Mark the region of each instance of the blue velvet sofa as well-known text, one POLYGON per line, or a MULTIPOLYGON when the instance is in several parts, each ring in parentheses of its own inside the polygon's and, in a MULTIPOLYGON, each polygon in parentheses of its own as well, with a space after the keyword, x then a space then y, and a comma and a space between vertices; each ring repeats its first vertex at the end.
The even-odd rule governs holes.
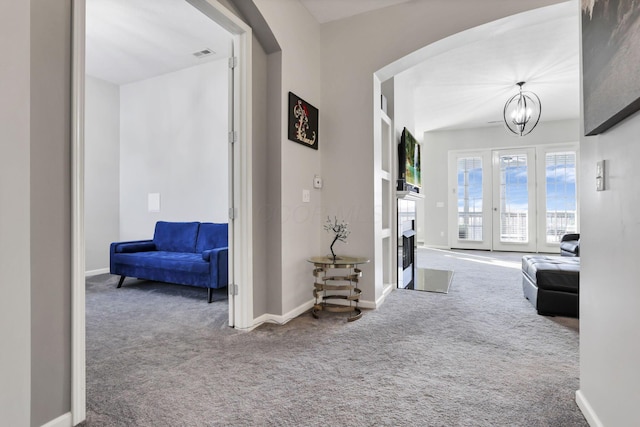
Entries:
POLYGON ((175 222, 157 221, 152 241, 146 240, 115 242, 110 244, 110 274, 121 275, 117 288, 121 287, 126 277, 203 287, 208 288, 208 302, 212 302, 212 289, 226 287, 228 283, 228 225, 223 223, 175 222))

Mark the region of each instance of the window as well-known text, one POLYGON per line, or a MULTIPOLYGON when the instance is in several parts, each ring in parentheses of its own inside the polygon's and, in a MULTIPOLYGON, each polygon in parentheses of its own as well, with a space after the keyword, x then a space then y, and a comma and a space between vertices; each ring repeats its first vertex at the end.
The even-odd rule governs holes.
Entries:
POLYGON ((564 234, 576 232, 576 214, 577 210, 576 193, 576 152, 552 152, 545 155, 546 187, 546 239, 547 243, 558 243, 564 234))
POLYGON ((483 196, 482 173, 482 157, 466 157, 464 158, 459 158, 457 163, 458 197, 458 238, 461 240, 476 241, 483 241, 483 196))

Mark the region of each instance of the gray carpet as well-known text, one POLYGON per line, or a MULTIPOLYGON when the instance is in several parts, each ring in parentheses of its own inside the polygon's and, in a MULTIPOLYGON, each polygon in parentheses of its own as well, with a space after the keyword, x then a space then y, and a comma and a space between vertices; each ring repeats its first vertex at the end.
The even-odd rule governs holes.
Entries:
POLYGON ((213 304, 206 304, 206 289, 128 280, 121 289, 115 289, 117 278, 106 275, 87 279, 87 426, 545 426, 588 426, 573 400, 578 386, 578 322, 574 319, 540 317, 522 295, 519 262, 521 254, 502 254, 493 262, 493 254, 478 252, 453 253, 419 249, 418 266, 456 271, 448 294, 402 290, 393 291, 379 310, 366 311, 359 321, 347 322, 341 314, 332 314, 316 320, 307 312, 283 326, 266 324, 250 332, 239 332, 225 326, 228 315, 224 291, 213 304))

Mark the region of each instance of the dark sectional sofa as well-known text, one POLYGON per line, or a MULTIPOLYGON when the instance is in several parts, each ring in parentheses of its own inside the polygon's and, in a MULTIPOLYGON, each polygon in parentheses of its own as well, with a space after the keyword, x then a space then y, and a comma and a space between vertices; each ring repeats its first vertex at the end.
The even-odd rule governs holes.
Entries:
POLYGON ((570 234, 563 236, 561 242, 561 256, 529 255, 523 256, 522 261, 523 288, 524 296, 528 299, 541 315, 579 317, 579 284, 580 268, 579 245, 580 238, 579 234, 570 234))
POLYGON ((175 222, 157 221, 153 239, 146 240, 115 242, 110 245, 110 273, 116 275, 121 275, 118 288, 122 286, 125 277, 132 277, 149 280, 208 288, 208 302, 212 302, 212 289, 226 287, 228 283, 228 227, 227 223, 175 222))

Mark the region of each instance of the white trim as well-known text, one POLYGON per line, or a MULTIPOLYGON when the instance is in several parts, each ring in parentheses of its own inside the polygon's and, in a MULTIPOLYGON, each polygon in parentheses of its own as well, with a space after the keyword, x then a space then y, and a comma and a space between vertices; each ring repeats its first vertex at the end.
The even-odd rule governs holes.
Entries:
POLYGON ((422 248, 423 249, 434 249, 447 250, 451 250, 451 247, 447 245, 426 245, 422 244, 424 245, 418 245, 418 249, 422 248))
POLYGON ((252 329, 264 323, 274 323, 282 325, 299 316, 312 308, 315 302, 313 298, 283 315, 264 314, 255 319, 253 323, 252 329))
MULTIPOLYGON (((385 300, 384 299, 384 293, 379 299, 375 301, 367 300, 360 300, 358 304, 358 307, 362 309, 374 309, 379 308, 379 301, 385 300)), ((335 304, 340 304, 339 302, 335 304)))
POLYGON ((237 119, 234 123, 239 136, 239 155, 236 159, 238 167, 234 169, 235 174, 234 183, 238 191, 234 191, 235 201, 234 205, 239 208, 239 217, 237 221, 235 237, 237 245, 234 266, 236 282, 239 286, 239 292, 235 300, 236 321, 234 326, 238 329, 249 329, 254 327, 253 316, 253 215, 252 174, 252 79, 251 46, 252 36, 251 29, 246 27, 245 33, 236 36, 236 42, 238 46, 238 80, 234 93, 237 119))
POLYGON ((85 0, 74 0, 72 14, 73 23, 72 34, 72 194, 72 293, 71 297, 72 311, 72 344, 71 367, 71 405, 72 425, 76 425, 85 420, 86 416, 86 361, 85 350, 86 346, 85 317, 85 252, 84 207, 84 121, 85 79, 85 0))
POLYGON ((576 390, 576 402, 583 415, 591 427, 604 427, 604 424, 600 420, 593 408, 588 401, 581 390, 576 390))
POLYGON ((68 412, 50 421, 45 424, 44 424, 40 427, 71 427, 75 424, 72 424, 72 416, 71 412, 68 412))
POLYGON ((235 157, 233 186, 234 208, 237 209, 238 217, 234 220, 233 253, 233 278, 238 287, 238 295, 233 298, 234 307, 230 307, 235 313, 234 328, 248 330, 254 328, 253 313, 253 249, 252 165, 252 54, 251 46, 252 38, 252 29, 215 0, 185 0, 234 35, 234 53, 238 58, 238 63, 235 69, 237 73, 234 79, 234 130, 238 136, 238 140, 233 146, 237 151, 235 157))
POLYGON ((106 274, 110 272, 110 268, 106 267, 108 268, 94 269, 96 270, 85 271, 85 277, 89 277, 104 274, 106 274))
MULTIPOLYGON (((384 302, 389 294, 396 288, 397 284, 395 283, 385 284, 383 290, 382 295, 378 298, 376 300, 373 307, 365 307, 365 305, 363 305, 364 301, 358 305, 362 307, 363 308, 371 308, 375 309, 380 307, 384 302)), ((368 306, 369 302, 367 302, 368 306)))

